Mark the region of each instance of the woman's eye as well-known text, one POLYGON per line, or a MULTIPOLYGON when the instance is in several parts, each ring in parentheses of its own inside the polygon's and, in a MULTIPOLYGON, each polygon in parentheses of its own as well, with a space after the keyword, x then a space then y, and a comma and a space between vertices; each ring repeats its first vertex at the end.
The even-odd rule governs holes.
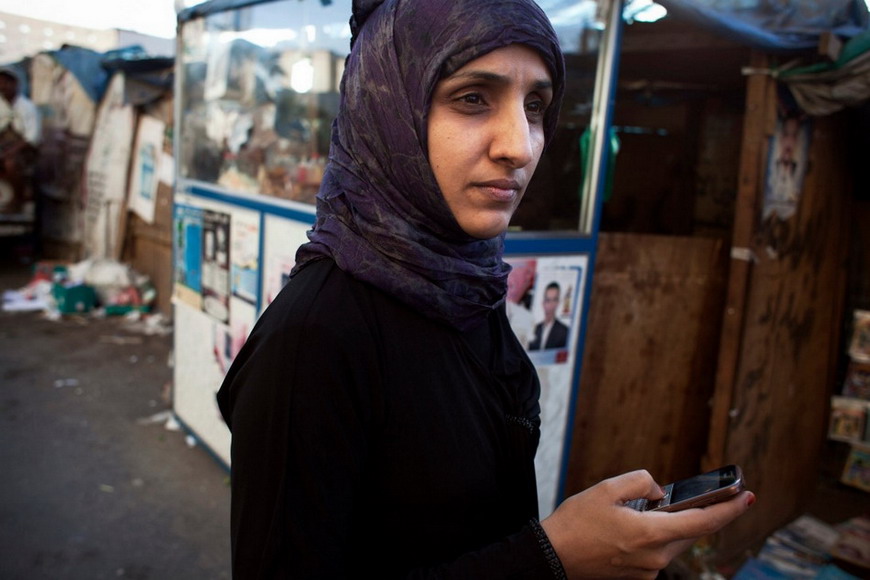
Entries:
POLYGON ((527 112, 531 115, 538 116, 543 116, 547 108, 547 106, 545 102, 541 100, 535 100, 537 101, 532 101, 526 104, 526 108, 527 112))
POLYGON ((483 103, 483 99, 481 95, 476 93, 467 93, 469 94, 462 95, 457 99, 464 104, 474 105, 478 105, 483 103))

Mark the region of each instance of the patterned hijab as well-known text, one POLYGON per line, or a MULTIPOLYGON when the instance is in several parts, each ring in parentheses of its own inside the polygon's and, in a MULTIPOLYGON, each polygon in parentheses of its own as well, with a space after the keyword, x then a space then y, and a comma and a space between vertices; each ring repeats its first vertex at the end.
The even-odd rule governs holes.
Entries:
POLYGON ((351 49, 342 81, 339 113, 333 125, 329 162, 316 201, 317 217, 308 242, 298 250, 296 272, 308 262, 331 256, 342 270, 392 295, 423 314, 464 331, 474 327, 504 301, 509 267, 503 260, 504 235, 484 241, 467 235, 458 225, 440 191, 428 160, 427 121, 431 97, 437 82, 473 60, 495 49, 519 42, 536 50, 549 68, 554 83, 554 100, 545 117, 545 136, 548 143, 555 131, 564 82, 564 62, 556 36, 544 12, 531 0, 354 0, 351 49))

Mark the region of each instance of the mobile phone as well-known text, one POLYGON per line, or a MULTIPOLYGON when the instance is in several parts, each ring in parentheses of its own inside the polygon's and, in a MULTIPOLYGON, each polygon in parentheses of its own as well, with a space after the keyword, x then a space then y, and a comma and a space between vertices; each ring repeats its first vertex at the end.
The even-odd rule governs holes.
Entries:
POLYGON ((664 486, 665 496, 659 500, 649 500, 642 498, 629 501, 625 505, 639 511, 661 511, 672 512, 692 508, 702 507, 723 501, 740 492, 745 488, 742 470, 736 465, 728 465, 712 471, 672 483, 664 486))

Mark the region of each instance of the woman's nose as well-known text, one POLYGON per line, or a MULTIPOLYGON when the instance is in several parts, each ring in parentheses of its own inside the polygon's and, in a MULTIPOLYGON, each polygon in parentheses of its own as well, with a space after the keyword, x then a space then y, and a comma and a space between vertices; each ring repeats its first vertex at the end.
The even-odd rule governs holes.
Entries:
POLYGON ((509 165, 512 168, 523 168, 533 160, 533 149, 531 129, 524 105, 503 108, 496 117, 490 149, 490 157, 497 162, 509 165))

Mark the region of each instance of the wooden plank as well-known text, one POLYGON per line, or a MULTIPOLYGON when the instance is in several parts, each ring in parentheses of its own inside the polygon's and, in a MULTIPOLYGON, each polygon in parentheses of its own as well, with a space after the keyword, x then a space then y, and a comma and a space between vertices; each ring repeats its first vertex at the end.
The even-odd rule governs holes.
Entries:
POLYGON ((715 97, 705 100, 703 116, 700 125, 700 134, 697 157, 698 161, 695 171, 695 187, 693 236, 729 238, 732 229, 741 150, 741 143, 744 115, 744 106, 742 102, 738 105, 730 100, 715 97))
POLYGON ((825 439, 832 374, 839 348, 848 228, 849 187, 845 161, 848 157, 839 118, 813 118, 809 168, 796 214, 788 220, 771 219, 761 223, 753 245, 760 258, 753 271, 745 301, 745 324, 742 334, 722 457, 723 461, 743 464, 750 487, 758 494, 759 501, 749 513, 724 531, 719 539, 719 558, 736 556, 805 511, 806 502, 816 490, 821 449, 825 439))
POLYGON ((627 53, 638 52, 654 52, 667 51, 696 53, 713 49, 725 49, 741 46, 736 42, 729 39, 725 36, 701 27, 686 19, 670 16, 669 18, 652 23, 634 22, 624 36, 622 51, 627 53))
MULTIPOLYGON (((710 430, 707 450, 702 467, 706 470, 725 464, 724 452, 733 397, 734 383, 744 321, 744 309, 752 264, 749 252, 757 219, 761 189, 761 177, 766 156, 768 116, 770 111, 769 100, 774 98, 775 89, 774 82, 766 75, 756 74, 747 79, 747 100, 742 142, 742 149, 732 242, 733 246, 727 294, 720 341, 712 408, 710 416, 710 430)), ((755 51, 751 58, 751 68, 764 69, 767 65, 767 56, 755 51)))
POLYGON ((708 401, 713 389, 712 377, 720 321, 709 314, 721 312, 725 279, 725 248, 721 240, 629 234, 601 233, 596 263, 582 372, 566 486, 568 493, 579 491, 604 478, 637 468, 646 468, 663 481, 691 475, 697 471, 706 438, 708 401))

